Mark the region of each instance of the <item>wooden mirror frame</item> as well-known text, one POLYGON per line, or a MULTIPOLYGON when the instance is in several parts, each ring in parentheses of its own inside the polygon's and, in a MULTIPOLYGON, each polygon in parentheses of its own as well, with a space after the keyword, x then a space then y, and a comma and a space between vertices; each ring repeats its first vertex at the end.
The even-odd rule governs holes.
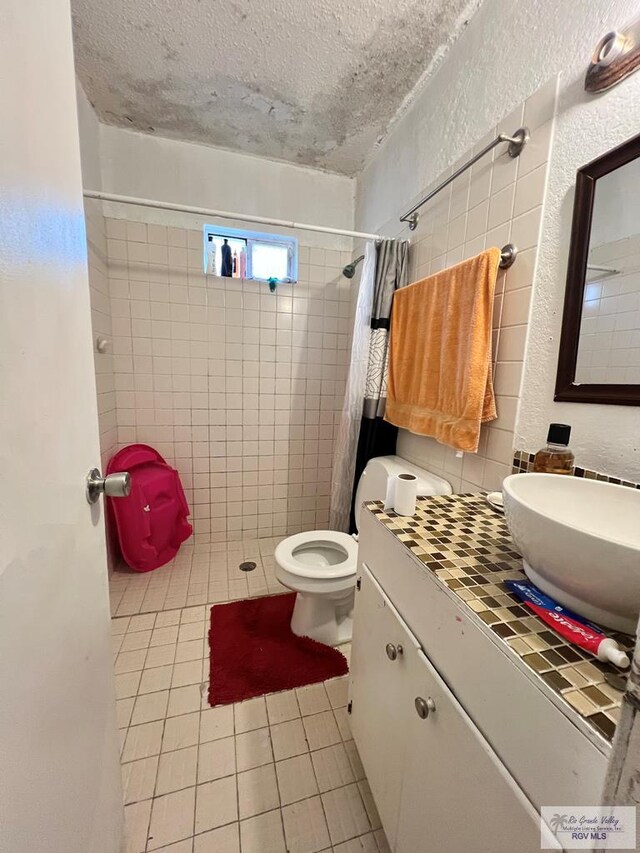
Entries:
POLYGON ((568 402, 626 405, 640 405, 640 384, 575 384, 575 379, 586 276, 596 183, 597 180, 640 156, 640 134, 581 168, 577 172, 570 247, 554 400, 568 402))

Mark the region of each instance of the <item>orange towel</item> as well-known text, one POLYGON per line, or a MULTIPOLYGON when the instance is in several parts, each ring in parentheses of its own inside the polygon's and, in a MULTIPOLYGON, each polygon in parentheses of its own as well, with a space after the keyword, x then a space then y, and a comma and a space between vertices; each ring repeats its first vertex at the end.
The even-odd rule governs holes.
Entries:
POLYGON ((471 259, 396 291, 394 295, 391 323, 388 393, 385 420, 419 435, 433 436, 440 442, 462 451, 477 452, 481 423, 496 419, 491 368, 491 345, 493 300, 500 256, 499 248, 492 248, 471 259))

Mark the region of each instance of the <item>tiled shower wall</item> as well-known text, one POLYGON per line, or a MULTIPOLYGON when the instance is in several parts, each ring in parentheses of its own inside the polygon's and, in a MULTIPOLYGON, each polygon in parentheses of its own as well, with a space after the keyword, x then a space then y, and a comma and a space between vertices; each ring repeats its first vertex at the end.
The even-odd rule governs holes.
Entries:
POLYGON ((103 472, 117 445, 116 401, 113 363, 111 309, 108 271, 107 267, 105 223, 100 202, 88 199, 85 203, 85 218, 87 238, 88 262, 93 343, 100 434, 101 468, 103 472), (107 350, 103 353, 96 350, 96 342, 99 337, 106 341, 107 350))
POLYGON ((300 245, 299 283, 280 286, 273 295, 265 283, 204 276, 202 269, 202 230, 176 228, 108 217, 105 221, 108 264, 118 445, 140 442, 152 444, 179 470, 190 504, 195 532, 200 541, 220 541, 286 534, 327 526, 334 437, 342 406, 349 358, 351 297, 355 289, 339 272, 352 254, 335 250, 329 243, 323 248, 300 245))
MULTIPOLYGON (((422 210, 417 231, 401 234, 410 238, 410 281, 418 280, 472 256, 489 247, 514 243, 520 251, 510 270, 498 272, 493 323, 493 369, 498 419, 483 426, 478 454, 459 454, 429 438, 413 436, 401 430, 397 452, 449 479, 455 492, 499 489, 504 477, 511 473, 515 421, 518 407, 529 316, 555 110, 557 80, 553 79, 501 122, 419 196, 428 192, 501 132, 511 133, 524 124, 530 128, 531 139, 519 157, 512 159, 505 153, 507 145, 501 145, 457 179, 422 210)), ((387 233, 398 233, 397 224, 392 223, 385 229, 387 233)))

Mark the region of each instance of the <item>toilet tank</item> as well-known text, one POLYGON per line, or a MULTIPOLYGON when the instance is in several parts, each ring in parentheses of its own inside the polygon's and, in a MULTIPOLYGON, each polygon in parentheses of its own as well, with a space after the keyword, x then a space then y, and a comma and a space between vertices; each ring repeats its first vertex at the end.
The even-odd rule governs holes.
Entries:
POLYGON ((388 477, 402 473, 411 473, 417 477, 417 495, 422 496, 452 494, 452 488, 450 483, 438 476, 395 455, 376 457, 370 460, 360 478, 356 492, 355 511, 356 527, 360 528, 360 515, 363 503, 376 500, 384 500, 386 495, 386 488, 388 477))

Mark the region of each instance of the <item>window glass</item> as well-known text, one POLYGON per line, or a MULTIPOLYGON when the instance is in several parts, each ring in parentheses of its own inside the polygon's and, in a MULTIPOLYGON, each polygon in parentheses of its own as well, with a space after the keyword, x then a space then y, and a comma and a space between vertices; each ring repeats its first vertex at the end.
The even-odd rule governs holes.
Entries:
POLYGON ((253 278, 263 279, 276 278, 281 281, 289 278, 288 267, 288 251, 287 247, 279 244, 273 244, 257 242, 253 242, 251 248, 251 270, 253 278))
POLYGON ((204 268, 207 275, 263 280, 275 279, 281 282, 295 282, 297 278, 297 262, 298 240, 294 237, 234 229, 224 229, 213 226, 204 226, 204 268))
POLYGON ((243 239, 230 237, 225 238, 211 233, 208 237, 209 254, 214 256, 209 258, 209 262, 205 269, 210 275, 222 276, 223 272, 222 267, 226 249, 223 250, 224 244, 227 243, 230 251, 231 266, 232 276, 235 270, 238 274, 233 277, 240 277, 240 262, 243 251, 246 255, 247 241, 243 239))

